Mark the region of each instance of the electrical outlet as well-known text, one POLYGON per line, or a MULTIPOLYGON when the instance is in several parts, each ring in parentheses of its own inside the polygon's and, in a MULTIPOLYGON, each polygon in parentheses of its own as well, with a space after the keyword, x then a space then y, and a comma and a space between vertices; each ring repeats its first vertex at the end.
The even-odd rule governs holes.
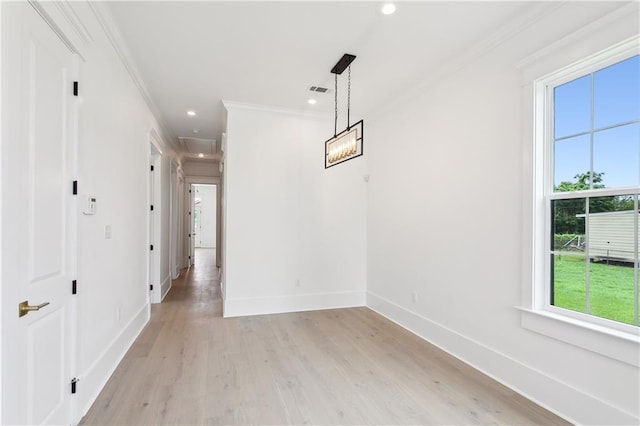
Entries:
POLYGON ((119 321, 121 317, 120 307, 117 307, 116 312, 116 317, 117 321, 119 321))
POLYGON ((417 303, 418 299, 418 295, 417 292, 413 292, 412 295, 412 300, 414 304, 417 303))
POLYGON ((295 282, 295 287, 300 287, 301 285, 300 279, 296 279, 295 282))

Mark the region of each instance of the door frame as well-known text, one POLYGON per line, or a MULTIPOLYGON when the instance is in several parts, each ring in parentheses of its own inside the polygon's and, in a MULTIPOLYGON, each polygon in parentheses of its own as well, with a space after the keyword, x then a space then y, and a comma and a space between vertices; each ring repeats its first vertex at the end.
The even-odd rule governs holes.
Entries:
MULTIPOLYGON (((53 33, 68 50, 71 58, 69 81, 79 81, 81 64, 84 60, 83 51, 86 47, 87 31, 70 18, 69 12, 52 3, 31 0, 21 6, 25 8, 33 8, 45 24, 49 26, 53 33)), ((66 236, 68 243, 66 247, 68 275, 77 278, 78 235, 79 211, 81 192, 68 198, 65 208, 66 212, 66 236)), ((70 384, 70 378, 78 376, 78 359, 79 337, 77 329, 77 297, 69 297, 67 304, 69 315, 64 328, 64 333, 68 335, 68 349, 66 353, 67 373, 68 377, 64 377, 65 385, 70 384)), ((66 165, 66 179, 70 182, 78 180, 78 133, 80 104, 77 98, 71 96, 67 127, 69 133, 68 137, 66 165)), ((6 125, 5 118, 6 112, 1 109, 5 103, 20 97, 15 95, 15 91, 21 88, 7 88, 4 84, 0 85, 0 139, 13 135, 18 124, 6 125), (11 134, 7 134, 7 128, 11 129, 11 134)), ((5 360, 5 351, 9 345, 5 336, 4 324, 0 321, 0 381, 0 424, 4 419, 7 411, 4 402, 4 392, 6 371, 5 360)), ((0 46, 5 47, 3 36, 7 30, 13 36, 13 27, 8 30, 4 28, 3 20, 16 15, 16 11, 7 9, 17 7, 15 3, 0 2, 0 46)), ((12 284, 3 282, 0 291, 0 320, 6 312, 12 314, 16 312, 15 301, 5 296, 5 286, 12 284)), ((78 400, 69 394, 69 403, 66 415, 70 423, 78 423, 78 400)), ((10 59, 3 48, 0 54, 0 76, 3 80, 4 62, 10 59)), ((0 241, 4 239, 2 220, 4 209, 16 208, 3 204, 0 209, 0 241)), ((2 258, 0 256, 0 277, 3 272, 2 258)), ((4 150, 0 149, 0 157, 4 150)))
MULTIPOLYGON (((220 208, 220 177, 184 176, 184 205, 183 216, 185 219, 183 225, 183 235, 187 236, 191 233, 191 229, 193 221, 189 214, 192 207, 190 188, 194 184, 216 185, 216 200, 217 204, 216 211, 216 236, 217 240, 216 247, 216 254, 219 246, 219 239, 221 225, 220 208)), ((187 268, 192 264, 189 259, 190 248, 191 244, 191 238, 185 238, 183 263, 187 268)))
MULTIPOLYGON (((198 227, 196 231, 195 248, 202 248, 204 242, 209 243, 205 246, 217 249, 217 225, 216 221, 218 216, 217 203, 218 198, 217 193, 220 185, 212 184, 197 184, 192 184, 192 188, 195 188, 197 197, 199 191, 212 191, 213 197, 206 197, 207 211, 205 216, 203 216, 203 205, 198 206, 194 204, 194 209, 198 214, 194 216, 194 225, 196 225, 196 219, 201 219, 197 222, 198 227), (213 239, 209 239, 210 235, 205 238, 205 234, 203 234, 203 228, 207 233, 212 232, 214 237, 213 239), (214 203, 214 209, 210 209, 209 203, 214 203), (208 222, 209 219, 213 219, 213 223, 208 222), (203 225, 206 220, 207 222, 206 226, 203 225), (210 217, 213 211, 213 218, 210 217)), ((201 196, 201 199, 205 200, 205 198, 201 196)))
POLYGON ((149 138, 149 159, 148 168, 150 175, 149 184, 147 193, 148 225, 148 258, 147 256, 148 270, 147 283, 149 286, 153 285, 153 290, 147 287, 149 294, 149 301, 152 303, 160 303, 162 298, 161 265, 160 253, 162 248, 161 243, 162 207, 162 149, 156 134, 152 131, 149 138), (149 209, 152 204, 154 206, 154 210, 149 209), (153 171, 150 170, 153 165, 153 171))
POLYGON ((170 208, 169 214, 170 218, 169 223, 169 264, 171 279, 177 279, 180 273, 179 260, 181 255, 180 250, 181 235, 180 231, 181 205, 181 199, 183 188, 183 178, 179 163, 173 159, 170 164, 169 196, 170 208))

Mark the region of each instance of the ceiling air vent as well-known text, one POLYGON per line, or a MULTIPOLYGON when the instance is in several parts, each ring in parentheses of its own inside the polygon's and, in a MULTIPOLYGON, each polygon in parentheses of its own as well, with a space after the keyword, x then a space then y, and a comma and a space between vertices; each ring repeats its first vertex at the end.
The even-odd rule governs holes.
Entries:
POLYGON ((326 93, 328 90, 328 88, 321 87, 317 86, 311 86, 309 90, 313 92, 326 93))

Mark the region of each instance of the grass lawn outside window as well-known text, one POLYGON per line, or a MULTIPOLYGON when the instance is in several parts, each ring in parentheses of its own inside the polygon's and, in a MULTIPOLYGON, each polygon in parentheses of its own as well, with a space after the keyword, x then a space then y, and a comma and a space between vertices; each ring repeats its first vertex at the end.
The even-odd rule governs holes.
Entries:
POLYGON ((605 261, 589 263, 589 304, 587 308, 586 285, 586 272, 587 264, 585 256, 580 256, 573 253, 563 254, 559 252, 554 257, 554 302, 555 306, 579 312, 586 313, 628 324, 634 324, 634 271, 633 264, 609 264, 605 261))

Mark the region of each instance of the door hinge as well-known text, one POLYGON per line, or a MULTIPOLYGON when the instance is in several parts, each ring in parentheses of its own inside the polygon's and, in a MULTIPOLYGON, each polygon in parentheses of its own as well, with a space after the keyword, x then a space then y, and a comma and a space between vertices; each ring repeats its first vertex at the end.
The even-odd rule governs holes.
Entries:
POLYGON ((151 165, 150 168, 151 171, 154 171, 154 165, 151 165))
POLYGON ((191 215, 191 211, 189 211, 188 214, 191 215))
POLYGON ((154 210, 154 206, 152 204, 150 207, 151 212, 152 211, 154 210))
POLYGON ((188 259, 191 259, 191 256, 188 256, 188 259))
POLYGON ((77 195, 78 187, 78 181, 76 180, 74 180, 72 186, 72 193, 73 195, 77 195))
POLYGON ((153 245, 150 245, 150 250, 153 251, 154 247, 153 245))
POLYGON ((191 234, 188 234, 188 237, 191 238, 191 234))
POLYGON ((74 81, 73 84, 73 94, 74 96, 78 96, 78 81, 74 81))
POLYGON ((77 282, 76 280, 72 280, 72 294, 75 295, 77 294, 77 282))
POLYGON ((78 379, 74 377, 71 381, 71 393, 74 394, 77 392, 77 386, 76 386, 79 379, 78 379))
POLYGON ((150 291, 153 291, 154 286, 152 285, 150 285, 150 291))

